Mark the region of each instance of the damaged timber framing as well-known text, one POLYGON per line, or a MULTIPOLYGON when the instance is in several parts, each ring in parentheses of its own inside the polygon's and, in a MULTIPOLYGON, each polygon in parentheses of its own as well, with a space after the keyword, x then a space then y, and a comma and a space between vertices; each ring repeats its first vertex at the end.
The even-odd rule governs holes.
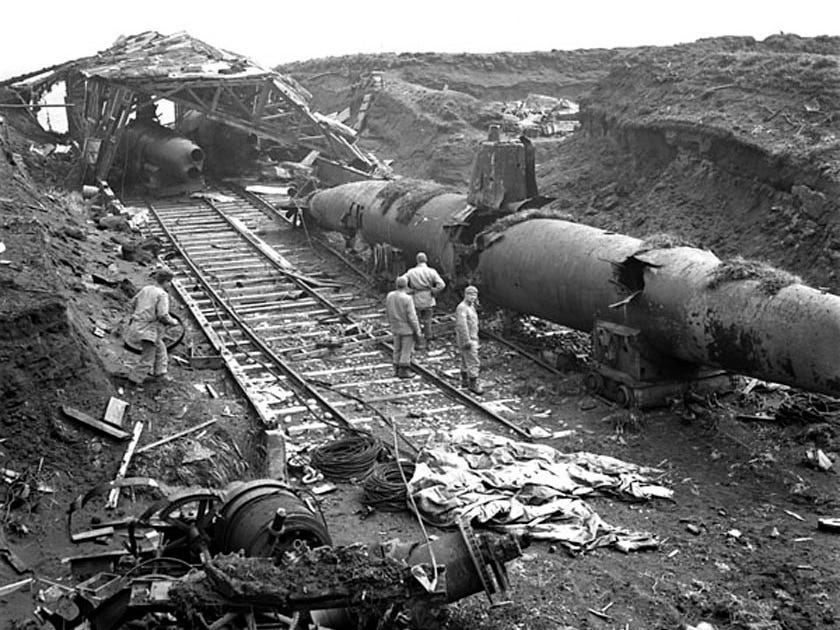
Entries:
POLYGON ((70 132, 82 147, 81 181, 105 179, 113 163, 125 126, 134 112, 163 99, 175 103, 176 118, 189 110, 199 111, 208 118, 285 146, 295 146, 314 152, 331 177, 345 181, 366 179, 382 167, 373 156, 358 149, 354 144, 356 136, 352 129, 309 109, 307 102, 309 94, 291 78, 258 66, 247 58, 215 48, 184 33, 165 35, 151 31, 119 39, 111 48, 98 54, 0 82, 0 87, 9 86, 33 100, 63 80, 67 85, 67 100, 83 106, 68 108, 70 132))

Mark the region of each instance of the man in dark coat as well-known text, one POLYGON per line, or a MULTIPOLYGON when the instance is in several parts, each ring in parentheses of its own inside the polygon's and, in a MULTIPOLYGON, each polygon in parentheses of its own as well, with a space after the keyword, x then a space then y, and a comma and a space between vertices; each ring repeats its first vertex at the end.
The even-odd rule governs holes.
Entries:
POLYGON ((387 315, 393 337, 393 360, 395 368, 395 374, 400 378, 411 378, 412 374, 410 370, 411 357, 415 344, 422 341, 422 335, 413 300, 407 289, 408 283, 406 276, 399 276, 395 283, 396 288, 387 294, 385 303, 387 315))

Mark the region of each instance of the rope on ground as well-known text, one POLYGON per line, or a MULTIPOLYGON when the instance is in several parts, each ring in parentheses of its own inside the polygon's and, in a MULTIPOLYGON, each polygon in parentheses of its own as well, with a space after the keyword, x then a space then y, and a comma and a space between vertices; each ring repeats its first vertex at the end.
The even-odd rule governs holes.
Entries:
POLYGON ((365 477, 372 468, 383 449, 382 442, 368 434, 358 432, 352 435, 335 440, 312 450, 310 457, 312 465, 323 473, 325 477, 333 481, 344 482, 365 477))
POLYGON ((413 476, 415 467, 414 463, 393 461, 376 465, 365 481, 363 487, 362 504, 385 511, 397 512, 407 509, 407 490, 401 471, 401 466, 405 471, 405 475, 409 478, 413 476))
POLYGON ((431 561, 433 576, 431 582, 431 587, 433 591, 437 586, 439 575, 439 570, 431 539, 425 526, 423 517, 410 490, 409 483, 405 469, 400 458, 398 441, 396 427, 392 420, 391 426, 392 430, 395 460, 397 468, 406 490, 408 501, 424 536, 431 561))

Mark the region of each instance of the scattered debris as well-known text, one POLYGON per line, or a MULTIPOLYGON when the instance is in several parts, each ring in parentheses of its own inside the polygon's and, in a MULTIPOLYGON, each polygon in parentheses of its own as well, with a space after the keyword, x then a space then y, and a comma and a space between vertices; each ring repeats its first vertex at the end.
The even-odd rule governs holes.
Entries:
POLYGON ((818 519, 818 523, 817 527, 819 530, 834 533, 840 533, 840 518, 822 518, 818 519))
POLYGON ((0 554, 12 567, 17 573, 24 573, 29 570, 27 566, 15 552, 6 539, 0 526, 0 554))
POLYGON ((0 597, 4 597, 21 589, 31 584, 34 580, 34 578, 27 578, 22 580, 8 584, 4 586, 0 587, 0 597))
POLYGON ((796 513, 788 510, 784 508, 783 512, 792 517, 800 521, 804 522, 805 520, 803 517, 796 513))
MULTIPOLYGON (((137 421, 134 426, 131 441, 127 447, 116 476, 115 481, 120 481, 125 477, 132 458, 137 447, 144 425, 143 421, 137 421)), ((112 508, 116 508, 119 500, 120 490, 118 486, 111 489, 107 503, 107 507, 112 508)))
POLYGON ((67 405, 62 405, 61 410, 66 416, 90 427, 98 430, 114 438, 121 440, 129 439, 130 435, 127 432, 117 427, 103 421, 98 420, 83 412, 67 405))
POLYGON ((213 425, 217 422, 215 418, 211 420, 201 423, 192 427, 166 437, 160 439, 156 441, 141 447, 136 450, 136 454, 140 454, 162 445, 181 438, 192 433, 199 431, 213 425))
POLYGON ((128 403, 116 397, 110 397, 105 413, 104 421, 118 427, 122 427, 123 419, 128 407, 128 403))
POLYGON ((735 257, 729 260, 722 261, 709 275, 709 280, 707 286, 711 289, 717 288, 725 283, 750 280, 758 282, 760 289, 769 296, 775 295, 784 288, 793 284, 802 284, 802 279, 788 272, 775 268, 764 262, 735 257))
POLYGON ((822 471, 827 472, 832 468, 833 464, 832 460, 820 449, 815 449, 811 448, 806 451, 806 461, 812 466, 822 471))
POLYGON ((113 526, 107 526, 77 533, 72 533, 70 537, 73 543, 78 543, 96 540, 104 537, 111 536, 116 532, 113 526))

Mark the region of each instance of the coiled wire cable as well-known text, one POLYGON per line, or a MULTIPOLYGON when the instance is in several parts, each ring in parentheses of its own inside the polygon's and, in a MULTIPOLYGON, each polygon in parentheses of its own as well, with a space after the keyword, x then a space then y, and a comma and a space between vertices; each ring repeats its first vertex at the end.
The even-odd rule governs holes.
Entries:
POLYGON ((385 511, 395 512, 408 509, 406 484, 403 480, 402 468, 406 477, 410 478, 414 475, 415 464, 410 462, 400 462, 392 461, 375 465, 369 476, 365 479, 361 501, 365 505, 385 511))
POLYGON ((310 460, 312 465, 323 473, 325 477, 333 481, 346 482, 352 479, 363 479, 373 467, 383 448, 382 442, 371 435, 358 431, 353 434, 333 441, 313 449, 310 454, 310 460))

